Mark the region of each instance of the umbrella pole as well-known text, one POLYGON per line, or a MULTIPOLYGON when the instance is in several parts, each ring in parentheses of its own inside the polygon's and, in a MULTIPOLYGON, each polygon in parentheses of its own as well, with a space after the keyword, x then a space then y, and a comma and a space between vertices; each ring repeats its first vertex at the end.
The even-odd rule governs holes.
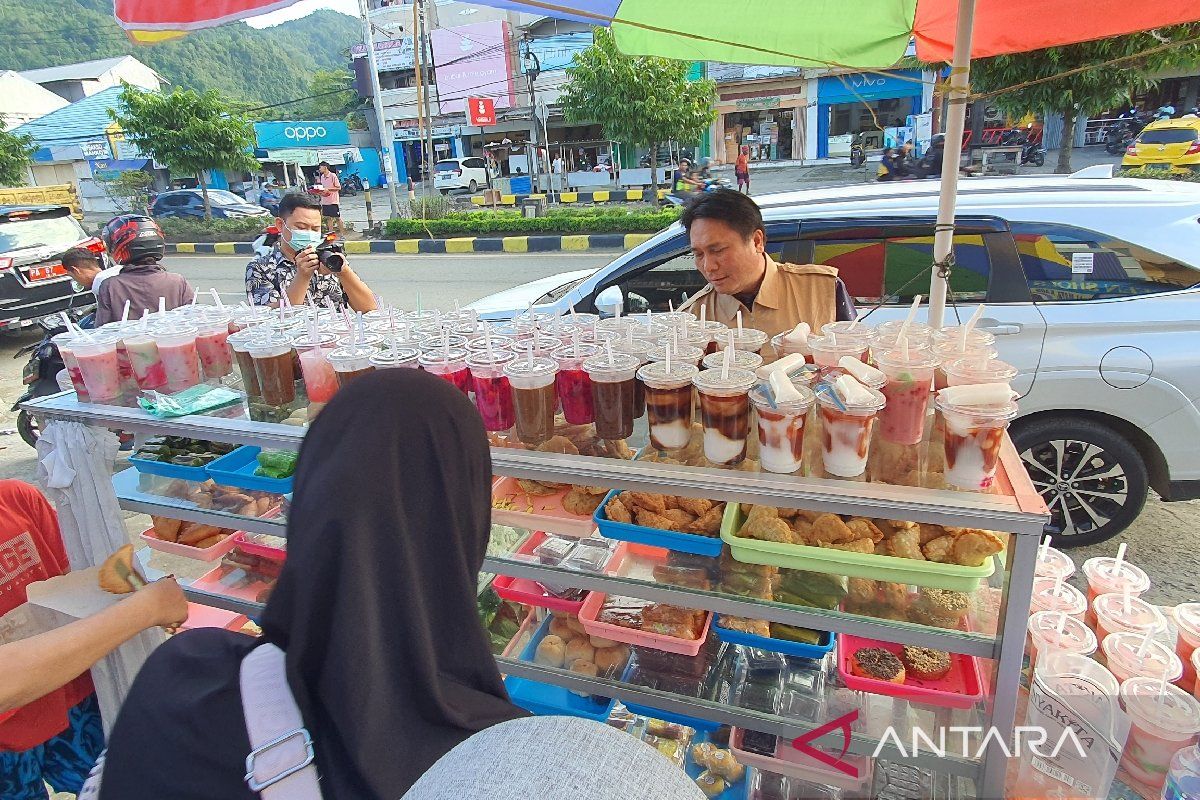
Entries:
MULTIPOLYGON (((959 175, 962 143, 965 121, 966 103, 960 100, 969 94, 970 57, 975 7, 975 0, 959 0, 955 41, 948 92, 951 102, 946 116, 945 141, 941 173, 940 194, 934 242, 934 264, 943 263, 952 252, 957 184, 959 175)), ((942 327, 947 291, 947 281, 935 267, 931 280, 929 296, 929 324, 935 329, 942 327)))

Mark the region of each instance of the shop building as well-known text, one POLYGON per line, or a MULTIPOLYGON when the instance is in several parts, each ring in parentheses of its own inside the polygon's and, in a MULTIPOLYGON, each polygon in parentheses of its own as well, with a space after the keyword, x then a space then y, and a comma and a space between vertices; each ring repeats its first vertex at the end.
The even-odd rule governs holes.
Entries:
POLYGON ((749 146, 751 161, 784 161, 802 158, 805 150, 806 117, 805 110, 808 101, 807 80, 799 68, 722 64, 712 63, 707 65, 708 76, 718 83, 718 95, 715 108, 718 114, 711 131, 710 155, 720 162, 731 163, 737 158, 739 146, 749 146))
MULTIPOLYGON (((360 148, 345 122, 340 120, 306 120, 302 121, 275 121, 254 123, 256 143, 255 156, 263 167, 263 171, 290 187, 298 185, 313 185, 317 167, 322 161, 328 162, 343 178, 356 173, 370 185, 380 185, 377 154, 370 148, 360 148)), ((244 176, 240 180, 249 180, 250 176, 244 176)))
POLYGON ((933 75, 916 70, 896 70, 884 72, 856 72, 822 76, 816 79, 816 102, 808 107, 808 129, 815 132, 806 149, 806 157, 819 159, 849 157, 850 143, 855 133, 862 132, 868 152, 912 139, 908 117, 930 109, 932 104, 933 75))

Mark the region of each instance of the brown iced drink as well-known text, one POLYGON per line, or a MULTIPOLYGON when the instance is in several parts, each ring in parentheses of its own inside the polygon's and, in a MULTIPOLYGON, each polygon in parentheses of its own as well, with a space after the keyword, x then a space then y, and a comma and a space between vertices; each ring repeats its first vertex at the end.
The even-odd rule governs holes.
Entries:
POLYGON ((336 348, 329 353, 327 358, 333 368, 338 381, 339 387, 343 388, 353 380, 375 371, 375 367, 371 360, 372 356, 378 352, 376 348, 367 346, 350 346, 336 348))
POLYGON ((723 378, 721 369, 706 370, 698 374, 693 382, 699 393, 701 409, 701 417, 704 428, 704 456, 713 464, 736 465, 745 459, 747 441, 750 429, 750 405, 748 393, 757 381, 756 375, 749 370, 730 368, 723 378))
POLYGON ((613 353, 611 357, 607 354, 599 354, 586 360, 583 365, 591 381, 596 432, 598 437, 604 439, 625 439, 632 435, 636 418, 635 409, 636 382, 635 375, 640 363, 640 357, 624 353, 613 353))
POLYGON ((645 365, 639 369, 638 376, 645 388, 650 438, 652 446, 660 450, 676 450, 686 447, 691 437, 691 424, 694 412, 694 392, 692 381, 699 371, 693 363, 673 362, 669 371, 664 361, 645 365))
POLYGON ((558 372, 558 364, 554 358, 519 356, 506 364, 504 371, 512 387, 515 413, 515 426, 518 438, 525 444, 536 446, 547 441, 553 436, 555 411, 557 404, 557 394, 555 388, 555 378, 558 372))
POLYGON ((290 336, 274 335, 267 338, 256 341, 249 345, 249 353, 253 360, 254 368, 263 401, 270 406, 287 406, 295 400, 295 381, 296 377, 293 365, 293 349, 290 336))

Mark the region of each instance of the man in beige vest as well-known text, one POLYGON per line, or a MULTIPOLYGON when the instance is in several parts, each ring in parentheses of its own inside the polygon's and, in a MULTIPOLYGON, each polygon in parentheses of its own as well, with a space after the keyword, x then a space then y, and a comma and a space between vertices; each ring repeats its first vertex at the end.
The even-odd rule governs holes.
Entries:
MULTIPOLYGON (((791 329, 801 322, 807 322, 815 334, 828 322, 855 319, 855 310, 835 267, 814 264, 800 265, 774 262, 766 253, 765 230, 760 209, 749 196, 730 190, 723 189, 698 195, 682 212, 681 221, 688 233, 697 268, 709 283, 681 308, 698 315, 702 305, 706 308, 705 317, 734 327, 739 310, 744 326, 762 330, 771 336, 791 329)), ((770 356, 768 344, 763 356, 770 356)))

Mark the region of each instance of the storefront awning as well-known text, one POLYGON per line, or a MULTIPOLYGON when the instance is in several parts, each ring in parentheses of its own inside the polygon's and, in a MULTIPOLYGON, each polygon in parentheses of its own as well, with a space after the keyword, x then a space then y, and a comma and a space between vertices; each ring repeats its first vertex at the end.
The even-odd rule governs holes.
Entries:
POLYGON ((269 162, 284 162, 305 167, 315 166, 323 161, 327 162, 332 165, 341 165, 362 159, 356 148, 285 148, 265 150, 265 156, 258 156, 258 161, 269 162))

